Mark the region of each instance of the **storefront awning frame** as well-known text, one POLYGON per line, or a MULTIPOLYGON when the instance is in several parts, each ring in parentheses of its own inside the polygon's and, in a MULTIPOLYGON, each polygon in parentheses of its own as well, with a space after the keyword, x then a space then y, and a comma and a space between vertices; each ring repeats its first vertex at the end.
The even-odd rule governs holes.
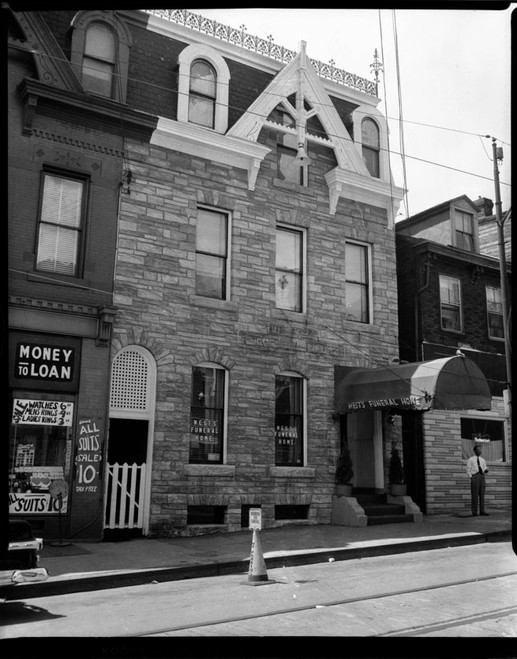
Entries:
POLYGON ((484 410, 491 410, 491 395, 487 380, 480 369, 474 362, 463 355, 458 355, 428 361, 394 365, 381 368, 370 369, 339 367, 335 367, 335 409, 337 414, 393 408, 424 411, 432 409, 463 410, 467 409, 484 410))

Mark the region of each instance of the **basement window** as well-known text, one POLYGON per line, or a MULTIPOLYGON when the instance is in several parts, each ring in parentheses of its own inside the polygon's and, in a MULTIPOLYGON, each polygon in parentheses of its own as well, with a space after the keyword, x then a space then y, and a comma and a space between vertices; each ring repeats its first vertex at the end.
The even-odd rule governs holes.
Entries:
POLYGON ((225 515, 227 507, 225 506, 196 505, 194 506, 187 506, 187 525, 220 525, 225 524, 225 515))
POLYGON ((288 520, 307 520, 309 513, 309 505, 275 505, 275 521, 288 520))

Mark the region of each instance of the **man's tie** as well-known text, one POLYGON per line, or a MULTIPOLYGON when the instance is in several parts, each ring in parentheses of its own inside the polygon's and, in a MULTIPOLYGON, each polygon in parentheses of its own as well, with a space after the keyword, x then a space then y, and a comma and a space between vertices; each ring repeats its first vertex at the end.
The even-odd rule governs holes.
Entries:
POLYGON ((479 473, 483 474, 483 471, 480 464, 480 460, 478 456, 477 458, 478 470, 479 473))

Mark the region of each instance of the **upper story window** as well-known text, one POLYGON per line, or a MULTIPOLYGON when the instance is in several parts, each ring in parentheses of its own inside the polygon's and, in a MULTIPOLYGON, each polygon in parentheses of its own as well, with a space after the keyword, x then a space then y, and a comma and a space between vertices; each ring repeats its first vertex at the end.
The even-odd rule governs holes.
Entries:
POLYGON ((455 246, 466 251, 474 252, 475 250, 474 230, 473 215, 459 210, 455 210, 455 246))
POLYGON ((42 189, 36 252, 36 270, 45 271, 79 277, 80 258, 82 243, 87 183, 86 179, 74 178, 44 171, 42 182, 42 189))
POLYGON ((203 60, 195 60, 191 67, 189 102, 189 122, 209 127, 214 129, 216 96, 216 75, 213 67, 203 60))
POLYGON ((364 118, 361 124, 362 140, 362 151, 363 159, 370 174, 373 177, 380 178, 380 133, 379 128, 375 122, 369 118, 364 118))
POLYGON ((224 300, 228 299, 229 258, 229 217, 227 213, 200 208, 198 210, 196 232, 196 277, 195 290, 197 295, 224 300))
POLYGON ((277 227, 276 236, 276 267, 275 272, 276 294, 276 304, 277 308, 298 312, 302 312, 304 308, 304 292, 305 288, 304 265, 304 232, 286 227, 277 227))
POLYGON ((490 339, 504 339, 504 327, 501 292, 501 289, 487 286, 486 289, 487 311, 488 321, 488 334, 490 339))
POLYGON ((369 245, 347 242, 345 246, 345 273, 346 281, 345 285, 346 307, 346 319, 366 323, 370 323, 370 281, 371 277, 370 272, 370 266, 369 245))
POLYGON ((103 23, 94 23, 86 30, 86 37, 82 68, 82 83, 85 90, 105 96, 111 97, 114 80, 115 62, 115 37, 110 27, 103 23))
POLYGON ((91 11, 85 10, 77 13, 72 22, 71 64, 85 91, 112 99, 122 103, 126 103, 127 83, 129 60, 129 50, 131 46, 131 36, 127 27, 116 15, 114 11, 95 10, 91 11))
POLYGON ((462 316, 461 293, 461 283, 459 279, 443 275, 439 275, 440 295, 441 328, 445 330, 461 332, 463 327, 462 316))
POLYGON ((302 466, 304 462, 305 428, 305 380, 298 373, 286 372, 276 376, 275 381, 275 465, 280 466, 302 466))
POLYGON ((194 367, 192 371, 191 403, 190 416, 190 440, 189 463, 222 463, 224 458, 224 451, 226 427, 227 387, 227 371, 216 363, 205 363, 194 367))
POLYGON ((179 122, 190 123, 213 129, 217 132, 222 133, 226 132, 228 125, 228 100, 230 76, 229 69, 224 59, 214 50, 208 46, 197 44, 192 44, 184 49, 179 55, 178 100, 177 117, 179 122))
POLYGON ((304 186, 308 186, 308 165, 301 164, 298 158, 298 151, 295 149, 287 147, 282 145, 278 145, 277 152, 278 178, 289 182, 304 186))

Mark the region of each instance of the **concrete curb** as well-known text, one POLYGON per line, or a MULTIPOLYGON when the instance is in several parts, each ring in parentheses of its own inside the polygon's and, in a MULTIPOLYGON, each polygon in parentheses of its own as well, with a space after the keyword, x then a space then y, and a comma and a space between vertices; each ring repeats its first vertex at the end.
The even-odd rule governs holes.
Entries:
MULTIPOLYGON (((154 581, 161 583, 187 579, 247 573, 249 568, 249 559, 232 561, 198 564, 180 567, 150 568, 141 570, 99 573, 84 573, 65 579, 61 577, 51 577, 45 582, 8 587, 0 594, 4 600, 17 600, 107 589, 148 584, 154 581)), ((346 548, 317 550, 298 554, 275 555, 265 558, 266 568, 271 569, 327 562, 330 558, 338 561, 443 548, 512 540, 512 532, 503 530, 481 534, 471 533, 464 535, 417 540, 346 548)))

